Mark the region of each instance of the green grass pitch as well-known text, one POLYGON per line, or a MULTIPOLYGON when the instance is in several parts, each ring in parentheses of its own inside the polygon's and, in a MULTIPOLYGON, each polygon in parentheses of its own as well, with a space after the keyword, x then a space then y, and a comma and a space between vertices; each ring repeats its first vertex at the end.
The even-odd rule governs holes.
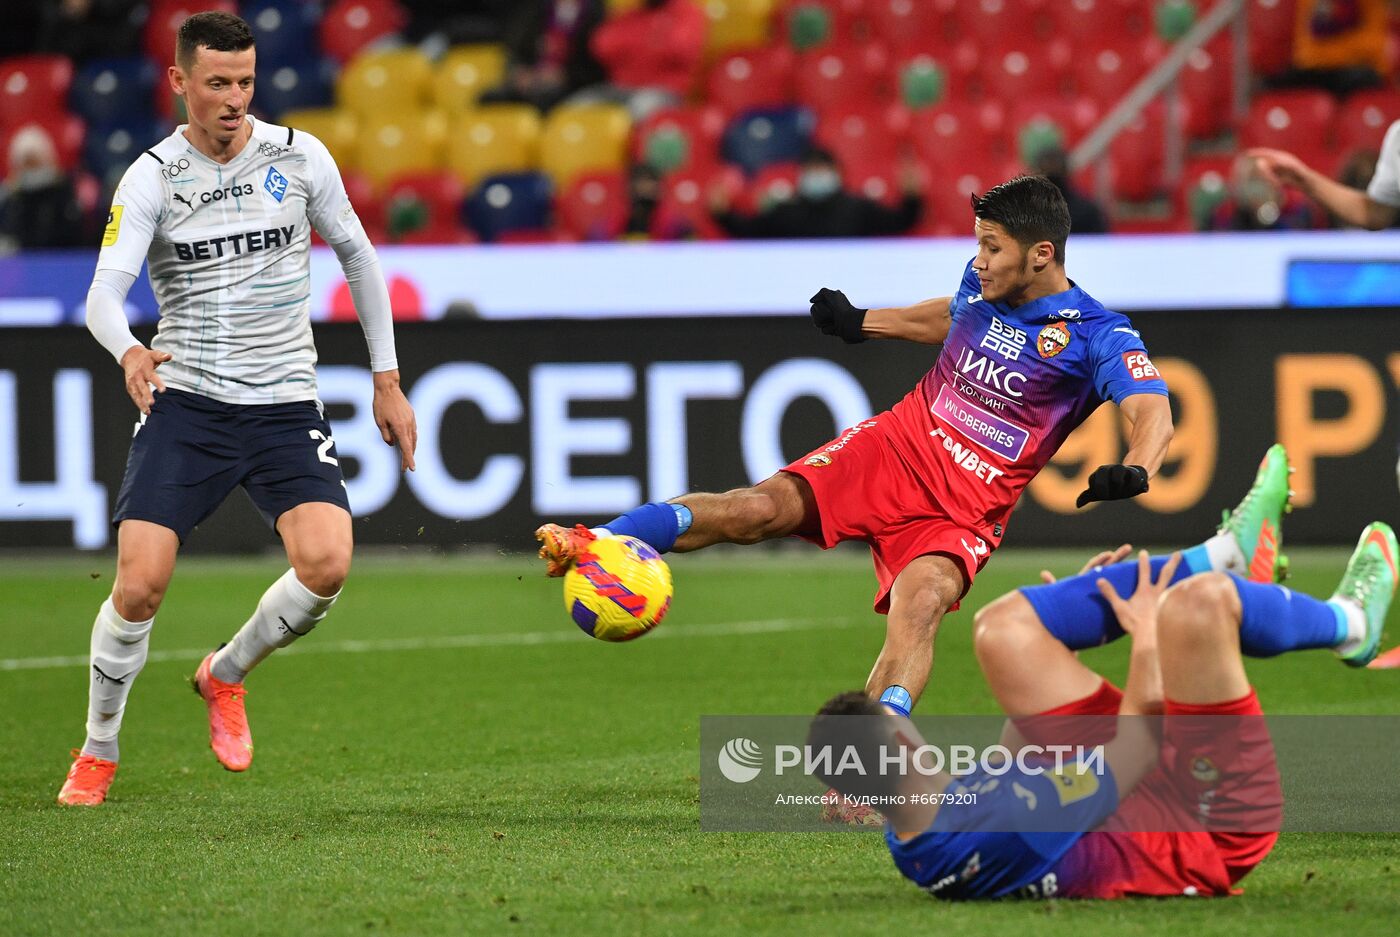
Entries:
MULTIPOLYGON (((579 634, 564 614, 559 588, 523 559, 417 555, 360 559, 340 603, 315 635, 272 659, 248 682, 257 759, 246 775, 224 773, 208 749, 203 707, 186 682, 200 655, 233 632, 282 566, 273 560, 188 560, 178 570, 125 719, 122 767, 105 808, 61 809, 52 802, 84 723, 87 637, 95 610, 111 584, 111 560, 7 561, 0 569, 0 866, 0 934, 215 934, 640 933, 1221 934, 1394 933, 1400 894, 1400 835, 1288 834, 1238 898, 1086 903, 1051 901, 952 906, 934 901, 898 877, 878 836, 853 834, 709 834, 698 831, 697 724, 701 714, 810 712, 832 692, 860 685, 882 641, 882 623, 868 608, 874 579, 860 554, 804 550, 676 558, 678 590, 672 616, 657 632, 629 645, 603 645, 579 634)), ((1250 665, 1269 712, 1400 713, 1400 672, 1350 672, 1318 651, 1250 665)), ((971 610, 1049 566, 1062 574, 1078 566, 1079 555, 1006 552, 995 558, 961 611, 945 620, 924 711, 992 713, 970 651, 971 610)), ((1293 586, 1317 595, 1330 593, 1346 557, 1343 551, 1295 551, 1293 586)), ((1122 679, 1124 647, 1089 653, 1091 663, 1122 679)))

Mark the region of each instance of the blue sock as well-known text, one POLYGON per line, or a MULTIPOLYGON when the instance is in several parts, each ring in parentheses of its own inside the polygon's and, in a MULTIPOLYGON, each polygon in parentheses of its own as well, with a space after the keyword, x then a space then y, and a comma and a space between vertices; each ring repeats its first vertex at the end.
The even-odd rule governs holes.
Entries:
POLYGON ((1241 650, 1249 657, 1271 657, 1288 651, 1315 648, 1333 648, 1348 636, 1345 614, 1330 603, 1276 585, 1253 583, 1232 574, 1242 607, 1242 619, 1240 629, 1241 650))
POLYGON ((602 525, 612 534, 634 537, 643 541, 661 553, 670 551, 680 535, 690 528, 693 518, 691 511, 683 505, 660 502, 655 502, 642 505, 602 525))
MULTIPOLYGON (((1058 640, 1072 650, 1080 650, 1106 644, 1122 636, 1123 632, 1110 606, 1098 591, 1097 580, 1106 577, 1121 596, 1127 597, 1136 590, 1139 566, 1135 559, 1108 566, 1050 584, 1025 587, 1020 590, 1031 604, 1046 629, 1058 640)), ((1178 582, 1196 573, 1187 561, 1182 561, 1174 574, 1172 582, 1178 582)), ((1150 558, 1151 573, 1155 580, 1170 557, 1162 556, 1150 558)))

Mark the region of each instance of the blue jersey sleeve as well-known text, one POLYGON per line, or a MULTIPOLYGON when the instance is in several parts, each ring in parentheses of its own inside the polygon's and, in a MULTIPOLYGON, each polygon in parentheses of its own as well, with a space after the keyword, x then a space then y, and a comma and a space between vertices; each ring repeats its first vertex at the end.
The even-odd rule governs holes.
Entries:
POLYGON ((1000 897, 1013 894, 1045 875, 1083 834, 1104 822, 1118 806, 1118 792, 1112 773, 1106 767, 1097 771, 1092 764, 1069 762, 1057 771, 1052 764, 1033 774, 1016 768, 997 776, 985 772, 962 779, 946 790, 953 801, 941 806, 928 830, 904 842, 889 834, 888 842, 896 864, 902 873, 938 896, 955 899, 1000 897))
POLYGON ((953 297, 950 307, 951 317, 956 319, 959 309, 963 306, 973 297, 981 293, 980 281, 973 268, 973 261, 969 260, 966 266, 959 286, 953 297))
POLYGON ((1156 366, 1152 363, 1138 332, 1129 326, 1126 319, 1119 319, 1122 325, 1105 328, 1096 334, 1091 344, 1094 385, 1101 399, 1119 403, 1126 397, 1143 393, 1168 394, 1168 388, 1156 366))

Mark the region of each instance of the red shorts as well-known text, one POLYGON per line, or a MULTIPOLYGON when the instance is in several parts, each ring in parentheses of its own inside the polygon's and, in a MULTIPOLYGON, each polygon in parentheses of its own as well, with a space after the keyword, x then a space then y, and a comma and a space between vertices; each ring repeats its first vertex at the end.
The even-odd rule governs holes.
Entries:
MULTIPOLYGON (((1061 861, 1063 894, 1069 897, 1113 898, 1134 895, 1225 895, 1272 850, 1282 818, 1282 795, 1274 753, 1254 691, 1239 700, 1211 705, 1166 704, 1168 719, 1160 766, 1141 781, 1106 822, 1082 837, 1061 861)), ((1108 716, 1117 712, 1122 693, 1107 680, 1094 695, 1051 711, 1047 716, 1108 716)))
POLYGON ((991 540, 954 519, 945 505, 948 495, 932 488, 930 482, 903 453, 896 416, 887 411, 847 429, 841 436, 781 470, 803 478, 811 487, 820 516, 820 533, 805 538, 827 550, 844 541, 861 541, 869 544, 879 585, 873 606, 882 615, 889 612, 889 595, 896 577, 914 560, 923 555, 941 555, 951 560, 962 573, 964 595, 1000 540, 991 540))

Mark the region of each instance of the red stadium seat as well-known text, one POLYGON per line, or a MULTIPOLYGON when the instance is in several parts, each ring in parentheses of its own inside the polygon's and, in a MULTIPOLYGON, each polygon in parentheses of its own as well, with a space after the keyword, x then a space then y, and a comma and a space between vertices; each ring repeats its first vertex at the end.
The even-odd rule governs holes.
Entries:
POLYGON ((1275 75, 1288 69, 1292 61, 1293 34, 1295 26, 1295 0, 1248 0, 1247 15, 1251 69, 1255 72, 1266 76, 1275 75))
POLYGON ((1387 89, 1356 92, 1345 100, 1338 113, 1335 124, 1336 141, 1340 149, 1346 151, 1362 148, 1379 151, 1385 133, 1391 123, 1400 119, 1400 91, 1387 89))
POLYGON ((143 34, 143 50, 163 70, 174 63, 178 27, 192 14, 208 11, 238 12, 237 3, 232 0, 155 0, 150 7, 143 34))
POLYGON ((675 168, 709 167, 718 161, 719 144, 726 125, 725 112, 712 105, 665 108, 655 112, 634 127, 631 150, 633 160, 648 162, 659 170, 669 171, 675 168))
POLYGON ((1123 49, 1129 48, 1135 40, 1147 34, 1150 28, 1151 4, 1136 0, 1063 0, 1052 5, 1050 9, 1055 34, 1071 42, 1078 48, 1087 46, 1095 48, 1112 47, 1123 49))
POLYGON ((886 160, 857 158, 844 163, 842 172, 845 188, 850 192, 861 195, 891 207, 898 205, 902 197, 900 182, 900 169, 897 164, 886 160))
POLYGON ((344 64, 367 46, 397 33, 407 21, 406 12, 393 0, 337 0, 327 10, 321 22, 320 31, 321 46, 326 54, 344 64))
POLYGON ((871 103, 888 98, 891 90, 889 83, 890 62, 886 47, 878 43, 863 43, 859 45, 829 45, 801 55, 795 73, 797 101, 820 112, 830 108, 839 108, 862 103, 871 103))
POLYGON ((870 0, 869 15, 875 36, 894 49, 936 50, 955 36, 955 21, 952 15, 958 6, 967 0, 870 0))
POLYGON ((383 188, 385 200, 391 203, 395 198, 416 199, 426 207, 431 216, 455 218, 459 214, 462 201, 466 195, 465 187, 456 174, 449 171, 432 171, 406 174, 390 180, 383 188))
POLYGON ((759 170, 748 183, 735 204, 740 212, 748 214, 758 213, 775 204, 792 200, 797 195, 797 184, 800 170, 798 163, 788 162, 768 165, 759 170))
POLYGON ((555 215, 557 223, 564 232, 575 239, 583 241, 607 241, 619 238, 626 228, 630 209, 630 202, 627 176, 621 171, 587 173, 578 177, 556 198, 555 215))
POLYGON ((78 167, 85 139, 85 126, 82 119, 60 111, 8 125, 0 124, 0 158, 9 153, 10 142, 14 135, 26 126, 36 126, 45 131, 54 145, 60 165, 66 171, 73 171, 78 167))
POLYGON ((779 22, 777 35, 787 41, 792 35, 792 21, 794 17, 813 8, 819 8, 827 15, 830 25, 830 31, 823 46, 844 43, 866 35, 870 28, 870 8, 875 0, 787 0, 779 22))
POLYGON ((1071 68, 1073 83, 1077 93, 1090 97, 1106 111, 1121 100, 1132 88, 1145 71, 1136 57, 1118 47, 1106 46, 1087 50, 1075 56, 1071 68))
POLYGON ((656 240, 722 239, 724 234, 711 215, 708 198, 711 187, 721 185, 735 196, 743 190, 743 176, 737 169, 730 167, 705 171, 685 170, 674 173, 663 181, 662 194, 652 220, 651 235, 656 240))
POLYGON ((63 55, 33 54, 0 60, 0 125, 8 125, 26 119, 63 111, 66 107, 66 99, 73 80, 74 71, 71 61, 63 55))
POLYGON ((969 163, 1004 160, 1010 153, 1005 110, 998 102, 990 101, 979 104, 952 102, 927 111, 917 112, 912 118, 910 134, 915 153, 937 173, 954 166, 963 166, 969 163))
POLYGON ((984 95, 993 99, 1005 101, 1016 101, 1029 97, 1041 97, 1060 93, 1066 89, 1066 79, 1073 55, 1068 43, 1061 39, 1056 38, 1043 42, 1004 43, 994 47, 996 52, 984 56, 979 76, 984 95))
POLYGON ((1003 163, 999 165, 985 160, 979 168, 968 167, 956 173, 944 174, 932 173, 932 181, 923 194, 926 202, 924 229, 939 236, 970 235, 973 224, 973 213, 970 203, 970 195, 980 194, 1015 174, 1015 169, 1003 163))
POLYGON ((707 100, 732 116, 753 108, 783 106, 795 101, 794 75, 795 55, 790 49, 778 45, 764 48, 733 53, 716 61, 709 72, 707 100))
POLYGON ((1181 71, 1178 88, 1182 99, 1189 107, 1184 132, 1193 139, 1203 139, 1217 136, 1228 128, 1231 115, 1232 85, 1231 51, 1228 35, 1192 52, 1181 71))
POLYGON ((1163 184, 1164 140, 1164 121, 1165 107, 1159 103, 1147 108, 1115 137, 1109 147, 1109 157, 1112 163, 1114 192, 1117 197, 1132 201, 1142 201, 1158 196, 1163 184))
POLYGON ((1091 98, 1079 96, 1072 98, 1051 97, 1018 101, 1011 109, 1008 124, 1014 140, 1029 124, 1040 121, 1048 121, 1056 125, 1064 136, 1065 147, 1070 148, 1080 142, 1102 116, 1101 109, 1091 98))
POLYGON ((831 152, 844 167, 858 160, 876 160, 892 165, 896 162, 903 141, 907 136, 911 117, 907 110, 898 105, 855 106, 849 108, 823 112, 819 118, 814 138, 816 143, 831 152))
POLYGON ((1227 197, 1234 156, 1218 156, 1193 158, 1184 165, 1181 181, 1177 189, 1177 215, 1185 220, 1186 230, 1207 230, 1209 218, 1215 207, 1227 197))
POLYGON ((992 48, 997 48, 1009 40, 1026 41, 1031 40, 1033 26, 1030 21, 1030 11, 1024 0, 963 0, 949 11, 959 37, 971 39, 992 48))
POLYGON ((1319 145, 1330 145, 1331 128, 1336 115, 1336 101, 1330 94, 1319 90, 1303 90, 1299 89, 1261 94, 1253 100, 1248 114, 1241 129, 1241 142, 1246 146, 1266 146, 1295 151, 1305 145, 1315 148, 1319 145))

